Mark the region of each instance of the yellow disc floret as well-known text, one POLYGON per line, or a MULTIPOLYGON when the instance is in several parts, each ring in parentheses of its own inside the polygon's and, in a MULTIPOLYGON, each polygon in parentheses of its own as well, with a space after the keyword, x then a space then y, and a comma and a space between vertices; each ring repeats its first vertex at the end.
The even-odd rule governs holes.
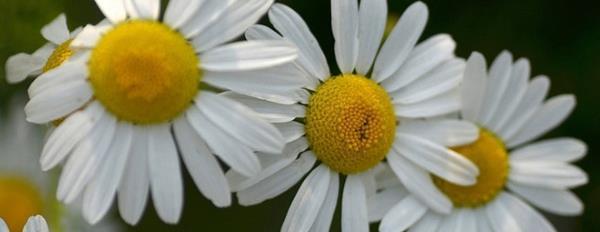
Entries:
POLYGON ((445 195, 449 197, 456 207, 477 207, 487 203, 493 199, 504 188, 508 173, 508 159, 507 152, 503 143, 493 134, 485 129, 481 129, 478 140, 471 144, 453 148, 452 149, 471 161, 477 166, 480 172, 476 184, 469 186, 459 186, 443 180, 438 177, 433 177, 435 184, 445 195))
POLYGON ((371 80, 359 75, 346 74, 331 78, 317 88, 316 92, 310 97, 306 115, 306 132, 311 148, 318 158, 332 169, 341 173, 350 174, 366 170, 374 166, 384 159, 392 144, 395 134, 396 121, 391 100, 384 89, 371 80))
POLYGON ((72 39, 71 39, 64 42, 54 49, 54 50, 48 59, 42 70, 44 72, 50 71, 51 70, 57 67, 67 60, 68 58, 72 56, 73 52, 73 51, 70 47, 70 45, 72 41, 72 39))
POLYGON ((89 62, 90 80, 94 90, 96 99, 102 103, 107 110, 122 120, 139 124, 152 124, 165 122, 173 119, 189 107, 197 93, 201 74, 197 67, 199 62, 194 49, 183 36, 164 24, 155 21, 133 20, 119 24, 100 39, 93 51, 89 62))
POLYGON ((21 231, 26 223, 28 218, 34 215, 41 214, 43 210, 43 203, 40 191, 27 181, 19 178, 10 178, 0 177, 0 218, 2 218, 8 226, 10 231, 21 231))

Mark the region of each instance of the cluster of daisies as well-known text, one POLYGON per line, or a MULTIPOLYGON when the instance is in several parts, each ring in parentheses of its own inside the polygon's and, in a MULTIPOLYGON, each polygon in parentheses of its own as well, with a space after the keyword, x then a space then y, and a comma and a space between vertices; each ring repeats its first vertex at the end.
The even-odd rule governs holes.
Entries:
MULTIPOLYGON (((475 51, 467 60, 454 56, 455 42, 448 34, 438 34, 419 42, 428 18, 428 8, 420 1, 409 6, 386 36, 387 0, 331 0, 331 20, 337 69, 329 66, 319 43, 299 14, 292 9, 273 0, 171 0, 161 15, 160 0, 98 0, 94 1, 107 19, 69 31, 63 14, 42 29, 41 33, 50 42, 32 54, 17 54, 6 61, 7 81, 14 84, 33 76, 21 120, 49 126, 46 137, 40 137, 40 164, 43 171, 60 169, 57 186, 50 190, 60 202, 74 206, 88 223, 96 226, 116 204, 121 217, 132 226, 140 221, 150 198, 160 219, 173 225, 179 222, 184 204, 183 167, 187 170, 200 193, 218 207, 232 206, 232 192, 240 205, 255 205, 273 198, 300 184, 280 230, 285 231, 329 231, 339 201, 342 232, 369 231, 369 224, 379 222, 379 231, 556 231, 535 208, 559 215, 579 215, 583 209, 582 203, 569 189, 588 183, 586 173, 570 163, 584 157, 587 145, 575 138, 561 138, 531 142, 561 123, 575 107, 574 95, 559 95, 546 100, 550 82, 544 75, 531 78, 528 59, 514 59, 509 52, 502 52, 488 68, 484 57, 475 51), (256 24, 266 13, 272 27, 256 24)), ((47 231, 63 224, 51 210, 44 209, 46 198, 37 188, 52 181, 36 182, 0 174, 0 231, 47 231)), ((2 160, 33 151, 3 148, 2 160)), ((0 142, 15 145, 13 136, 2 136, 0 142)), ((6 123, 9 133, 24 130, 6 123)))

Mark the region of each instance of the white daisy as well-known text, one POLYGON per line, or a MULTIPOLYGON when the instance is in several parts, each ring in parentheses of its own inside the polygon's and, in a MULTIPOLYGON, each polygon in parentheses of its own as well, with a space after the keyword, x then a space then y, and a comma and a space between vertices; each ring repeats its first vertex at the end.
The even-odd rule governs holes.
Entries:
POLYGON ((114 220, 105 220, 97 227, 90 227, 77 212, 73 207, 61 205, 54 196, 53 190, 56 186, 55 173, 45 173, 40 170, 38 161, 43 137, 42 130, 26 122, 22 108, 25 102, 25 97, 14 97, 10 104, 8 114, 0 114, 0 159, 0 217, 11 231, 21 231, 29 216, 41 214, 49 220, 51 228, 56 231, 108 231, 99 228, 111 228, 111 231, 120 231, 119 227, 114 220))
POLYGON ((73 38, 80 32, 80 28, 77 29, 70 33, 66 23, 66 16, 61 14, 50 23, 44 26, 41 31, 42 36, 48 41, 47 43, 32 54, 19 53, 10 57, 6 63, 6 78, 9 83, 17 83, 22 81, 29 76, 36 76, 44 72, 46 72, 57 67, 73 55, 74 51, 69 46, 73 38))
MULTIPOLYGON (((449 35, 437 35, 417 45, 417 41, 423 31, 428 15, 427 7, 419 1, 408 8, 391 34, 379 50, 386 22, 387 9, 386 0, 362 0, 359 7, 358 1, 332 0, 332 21, 336 60, 343 74, 332 76, 324 55, 315 38, 299 15, 285 5, 275 4, 269 12, 270 21, 279 33, 264 26, 253 26, 245 33, 248 39, 282 39, 294 42, 299 47, 299 59, 287 71, 304 82, 303 90, 286 91, 276 88, 255 93, 240 85, 230 89, 229 96, 246 104, 276 124, 288 142, 281 158, 264 153, 260 157, 265 170, 255 177, 247 178, 233 170, 227 174, 232 187, 242 205, 252 205, 277 196, 297 183, 308 172, 288 212, 281 231, 328 231, 337 201, 341 175, 346 177, 342 197, 342 231, 368 231, 367 197, 376 192, 372 169, 386 159, 399 167, 410 166, 403 174, 413 177, 427 176, 431 172, 449 181, 464 185, 473 184, 478 173, 477 168, 465 158, 443 146, 471 143, 478 137, 478 128, 472 124, 456 120, 422 120, 459 110, 459 100, 456 89, 461 79, 465 63, 453 55, 455 44, 449 35), (312 170, 318 159, 320 164, 312 170)), ((433 187, 421 186, 420 179, 400 177, 414 192, 430 199, 431 203, 442 211, 450 211, 451 203, 444 204, 433 194, 433 187)), ((267 87, 269 82, 258 82, 267 87)))
POLYGON ((487 73, 486 62, 481 54, 474 52, 468 60, 461 92, 462 106, 461 117, 480 126, 481 131, 477 142, 452 149, 466 157, 478 166, 480 173, 476 184, 468 187, 454 185, 436 176, 432 178, 439 192, 454 203, 454 210, 446 216, 432 211, 418 196, 407 194, 399 184, 390 183, 383 173, 379 179, 389 184, 380 187, 381 191, 371 199, 375 205, 388 205, 389 212, 384 216, 381 209, 371 209, 374 213, 370 216, 373 221, 383 218, 380 227, 380 231, 402 231, 412 226, 411 231, 555 231, 552 225, 539 213, 526 202, 538 208, 551 213, 568 216, 581 214, 583 207, 582 203, 569 189, 586 184, 588 179, 583 171, 570 163, 583 157, 586 152, 586 145, 577 139, 569 138, 550 139, 525 145, 561 123, 570 113, 575 105, 574 95, 558 95, 544 102, 549 86, 549 79, 544 76, 538 76, 529 81, 530 67, 528 60, 520 59, 513 63, 511 53, 503 52, 496 59, 487 73))
POLYGON ((161 220, 170 223, 178 223, 183 205, 183 186, 178 152, 200 191, 218 207, 229 206, 231 200, 230 191, 220 164, 214 155, 243 175, 251 176, 260 172, 261 166, 253 151, 277 153, 283 149, 284 142, 278 130, 247 107, 230 99, 200 88, 205 80, 217 75, 229 76, 225 80, 247 82, 246 76, 260 75, 260 69, 286 63, 296 58, 296 49, 290 42, 266 40, 223 44, 239 36, 268 10, 274 0, 213 0, 199 1, 173 0, 166 8, 163 21, 159 21, 160 0, 96 0, 97 4, 108 20, 94 26, 88 24, 71 43, 71 47, 83 50, 61 66, 38 77, 29 88, 31 99, 25 108, 28 120, 37 123, 45 123, 68 116, 50 135, 45 145, 41 159, 42 170, 48 170, 65 161, 57 192, 58 200, 68 203, 83 195, 83 215, 92 224, 98 222, 109 209, 117 193, 120 212, 126 222, 136 225, 143 213, 149 191, 161 220))

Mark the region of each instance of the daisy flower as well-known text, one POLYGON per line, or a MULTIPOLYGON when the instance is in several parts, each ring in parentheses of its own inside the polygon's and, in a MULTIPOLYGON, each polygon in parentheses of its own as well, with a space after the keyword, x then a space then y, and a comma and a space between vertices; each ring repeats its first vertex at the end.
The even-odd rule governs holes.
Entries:
POLYGON ((66 16, 61 14, 51 22, 43 27, 41 31, 42 36, 48 41, 46 44, 31 54, 21 53, 11 56, 6 63, 6 78, 9 83, 18 83, 30 76, 36 76, 48 71, 57 67, 73 55, 74 51, 69 46, 75 36, 80 32, 80 27, 72 32, 69 32, 66 21, 66 16))
POLYGON ((231 194, 222 169, 215 155, 232 168, 249 177, 260 172, 262 166, 253 152, 258 151, 277 153, 283 149, 284 142, 278 130, 247 107, 226 97, 211 92, 204 81, 216 75, 227 76, 226 82, 247 82, 246 76, 260 76, 260 70, 289 62, 297 57, 296 49, 290 42, 266 40, 225 44, 240 35, 266 12, 273 0, 216 0, 196 1, 176 0, 170 1, 163 16, 159 18, 160 0, 97 0, 96 3, 107 19, 97 25, 87 25, 69 45, 81 51, 62 65, 38 77, 29 88, 31 99, 25 108, 28 122, 45 123, 64 118, 63 122, 50 134, 42 152, 41 163, 43 170, 48 170, 64 162, 56 197, 67 204, 83 196, 83 215, 92 224, 98 222, 106 213, 117 195, 120 213, 127 223, 136 224, 142 215, 150 192, 159 217, 167 223, 178 223, 183 205, 183 191, 181 159, 201 192, 218 207, 230 206, 231 194))
MULTIPOLYGON (((477 124, 480 128, 479 138, 472 144, 454 147, 453 150, 472 161, 480 171, 476 184, 469 186, 458 186, 448 182, 435 175, 431 177, 438 191, 454 204, 454 209, 450 214, 444 215, 433 211, 416 196, 405 191, 398 183, 385 186, 373 200, 375 205, 389 205, 390 210, 383 217, 380 226, 380 231, 402 231, 412 226, 410 231, 555 231, 552 225, 529 204, 551 213, 568 216, 581 214, 583 207, 582 202, 568 189, 587 184, 587 176, 581 169, 569 163, 582 158, 586 152, 586 145, 577 139, 569 138, 550 139, 527 144, 558 125, 568 116, 575 106, 575 99, 573 95, 559 95, 544 101, 550 82, 546 76, 538 76, 529 81, 530 65, 527 59, 519 59, 513 63, 511 54, 503 51, 494 61, 489 71, 486 70, 486 62, 481 54, 473 53, 467 62, 464 79, 461 90, 462 109, 460 115, 464 119, 477 124)), ((381 174, 381 180, 390 179, 381 174)), ((379 220, 374 214, 372 220, 379 220)))
MULTIPOLYGON (((259 25, 250 28, 245 34, 248 39, 281 39, 294 42, 299 47, 299 58, 289 70, 305 83, 302 89, 295 91, 282 91, 274 87, 271 94, 284 93, 281 98, 251 93, 239 94, 239 89, 232 89, 228 96, 246 104, 277 125, 288 142, 281 158, 263 153, 260 157, 265 170, 255 177, 248 178, 233 170, 227 174, 232 187, 242 205, 252 205, 277 196, 297 183, 308 172, 289 209, 281 231, 328 231, 338 199, 338 192, 342 191, 342 231, 368 231, 367 197, 376 192, 372 169, 387 159, 400 167, 413 165, 405 174, 415 176, 433 173, 450 182, 463 185, 474 184, 478 169, 467 159, 448 149, 444 146, 470 143, 478 137, 478 130, 475 125, 457 120, 432 119, 437 116, 457 111, 460 103, 456 90, 465 67, 464 61, 454 57, 455 42, 446 34, 437 35, 417 45, 417 41, 423 31, 428 15, 427 7, 421 1, 411 5, 402 16, 378 54, 386 22, 387 9, 386 0, 362 0, 359 7, 358 1, 332 0, 331 4, 333 34, 335 38, 335 57, 342 74, 331 75, 326 59, 315 38, 299 15, 284 4, 275 4, 269 12, 269 19, 278 32, 259 25), (340 189, 341 176, 345 178, 343 189, 340 189), (411 160, 404 163, 398 159, 411 160), (420 118, 431 118, 426 121, 420 118)), ((431 190, 421 185, 420 179, 401 178, 416 193, 429 197, 431 190)), ((439 206, 441 211, 450 211, 451 204, 439 206)), ((436 197, 430 200, 435 205, 436 197)))
POLYGON ((30 216, 40 214, 49 220, 51 228, 56 231, 89 231, 94 232, 107 231, 99 228, 111 228, 110 232, 121 230, 112 219, 105 220, 97 227, 91 228, 77 212, 73 207, 61 205, 54 196, 53 191, 56 187, 54 173, 45 173, 40 170, 38 165, 39 155, 43 138, 42 130, 25 121, 22 109, 26 98, 17 96, 10 101, 8 114, 0 114, 0 146, 2 150, 0 154, 0 217, 7 230, 2 230, 0 225, 0 231, 21 231, 30 216))

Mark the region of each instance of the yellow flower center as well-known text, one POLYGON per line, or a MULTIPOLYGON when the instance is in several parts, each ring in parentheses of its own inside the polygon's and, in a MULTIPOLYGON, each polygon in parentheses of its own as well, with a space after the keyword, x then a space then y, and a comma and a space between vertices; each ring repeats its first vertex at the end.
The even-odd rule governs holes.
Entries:
POLYGON ((30 216, 41 214, 43 210, 43 200, 40 192, 29 182, 19 178, 11 178, 0 177, 0 217, 5 221, 8 226, 10 231, 21 231, 30 216))
POLYGON ((96 99, 100 102, 119 119, 139 124, 152 124, 166 122, 176 117, 189 107, 197 93, 201 76, 198 66, 199 62, 194 49, 183 36, 166 25, 155 21, 132 20, 120 24, 106 34, 100 40, 93 51, 89 62, 90 80, 94 90, 96 99))
POLYGON ((56 48, 54 50, 48 59, 42 70, 44 73, 49 71, 59 66, 70 57, 72 56, 73 52, 73 51, 70 47, 72 40, 73 39, 69 39, 61 44, 56 48))
POLYGON ((505 185, 509 168, 507 152, 503 143, 492 133, 485 129, 481 129, 478 140, 471 144, 453 148, 451 149, 459 153, 474 163, 478 168, 480 172, 476 184, 469 186, 459 186, 443 180, 438 177, 433 177, 434 182, 439 189, 449 197, 456 207, 477 207, 487 203, 493 199, 501 192, 505 185))
POLYGON ((371 80, 363 76, 346 74, 331 78, 317 88, 310 98, 307 109, 305 130, 312 149, 318 159, 337 172, 348 174, 364 171, 374 166, 384 159, 392 144, 395 134, 396 120, 391 100, 384 89, 371 80))

